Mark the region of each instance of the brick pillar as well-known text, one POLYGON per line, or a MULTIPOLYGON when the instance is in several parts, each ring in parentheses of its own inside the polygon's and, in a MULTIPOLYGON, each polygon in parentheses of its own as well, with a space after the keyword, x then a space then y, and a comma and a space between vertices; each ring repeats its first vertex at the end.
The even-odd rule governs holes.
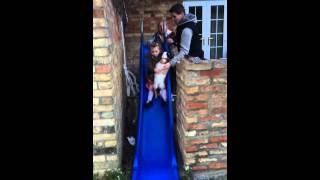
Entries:
POLYGON ((103 172, 107 169, 119 168, 121 160, 122 138, 122 129, 123 92, 123 75, 122 71, 123 57, 123 50, 121 42, 121 31, 119 27, 119 18, 110 0, 105 0, 105 6, 102 0, 93 0, 93 54, 94 52, 93 61, 93 144, 94 142, 93 154, 94 172, 103 172))
POLYGON ((223 172, 226 174, 227 160, 227 116, 226 112, 227 102, 227 86, 226 71, 227 73, 226 61, 218 60, 210 60, 209 63, 197 64, 193 64, 185 60, 178 64, 177 65, 177 132, 179 145, 185 165, 190 165, 194 172, 202 173, 223 172))

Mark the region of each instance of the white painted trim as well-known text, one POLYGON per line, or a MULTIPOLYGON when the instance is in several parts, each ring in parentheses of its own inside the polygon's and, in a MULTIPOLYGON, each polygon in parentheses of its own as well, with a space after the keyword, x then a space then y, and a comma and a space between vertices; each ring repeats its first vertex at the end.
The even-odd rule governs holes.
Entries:
MULTIPOLYGON (((210 57, 210 45, 208 44, 210 40, 209 37, 210 37, 211 19, 210 14, 211 16, 211 6, 223 5, 224 7, 224 13, 223 40, 223 58, 227 58, 227 0, 206 0, 204 1, 184 1, 183 4, 187 13, 189 13, 189 7, 196 6, 202 6, 202 38, 203 36, 204 40, 202 43, 202 49, 204 50, 205 54, 205 58, 209 59, 210 57)), ((216 33, 219 34, 221 33, 216 33)))
POLYGON ((223 47, 224 45, 223 52, 223 58, 227 58, 227 31, 228 33, 227 28, 227 18, 228 20, 227 15, 227 0, 225 0, 224 7, 224 28, 223 33, 224 31, 223 40, 223 47))

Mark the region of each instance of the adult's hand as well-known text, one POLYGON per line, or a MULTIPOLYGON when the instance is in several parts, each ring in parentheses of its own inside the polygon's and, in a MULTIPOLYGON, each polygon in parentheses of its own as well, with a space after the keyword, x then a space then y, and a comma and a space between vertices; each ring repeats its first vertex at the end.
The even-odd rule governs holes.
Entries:
POLYGON ((155 73, 159 73, 161 70, 162 69, 155 68, 154 71, 155 73))
POLYGON ((174 43, 173 39, 172 38, 168 38, 167 41, 167 43, 171 44, 174 43))
POLYGON ((164 66, 164 69, 169 69, 170 67, 171 66, 169 62, 165 64, 164 64, 163 68, 164 66))

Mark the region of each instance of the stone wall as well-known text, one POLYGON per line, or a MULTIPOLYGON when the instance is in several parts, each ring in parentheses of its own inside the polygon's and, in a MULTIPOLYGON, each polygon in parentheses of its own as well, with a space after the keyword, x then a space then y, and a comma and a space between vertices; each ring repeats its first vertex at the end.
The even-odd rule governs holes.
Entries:
POLYGON ((123 78, 123 72, 122 68, 123 62, 123 49, 121 39, 120 17, 115 8, 111 0, 93 0, 93 73, 93 140, 94 144, 93 153, 94 172, 102 172, 107 169, 120 167, 121 163, 122 145, 123 112, 124 107, 123 78))

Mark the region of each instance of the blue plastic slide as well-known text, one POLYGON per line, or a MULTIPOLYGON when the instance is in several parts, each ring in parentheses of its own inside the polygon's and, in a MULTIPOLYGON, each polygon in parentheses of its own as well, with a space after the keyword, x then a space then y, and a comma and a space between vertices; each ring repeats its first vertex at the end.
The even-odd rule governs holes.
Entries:
POLYGON ((148 48, 144 43, 143 32, 143 22, 141 25, 141 35, 140 58, 140 93, 138 117, 137 140, 132 175, 132 180, 178 180, 179 176, 175 152, 173 126, 174 126, 171 94, 170 71, 166 77, 167 99, 167 103, 163 103, 161 97, 155 98, 153 100, 153 104, 149 107, 145 107, 144 103, 146 102, 148 90, 145 86, 146 82, 145 76, 148 59, 146 55, 150 52, 148 48))

